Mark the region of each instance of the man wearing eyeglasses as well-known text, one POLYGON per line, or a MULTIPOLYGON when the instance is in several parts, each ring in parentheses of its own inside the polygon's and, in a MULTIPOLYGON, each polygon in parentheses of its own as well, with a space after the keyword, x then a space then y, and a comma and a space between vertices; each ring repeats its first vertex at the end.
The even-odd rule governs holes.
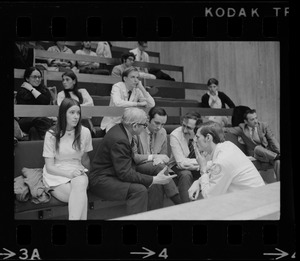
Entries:
MULTIPOLYGON (((166 111, 162 108, 158 107, 154 107, 149 110, 148 114, 149 118, 149 124, 138 136, 134 136, 135 145, 134 148, 134 160, 137 165, 136 170, 140 172, 154 176, 158 174, 164 167, 168 165, 169 159, 167 149, 167 131, 163 128, 167 120, 167 115, 166 111)), ((164 190, 167 197, 171 199, 174 204, 178 204, 182 203, 177 186, 173 180, 171 180, 170 183, 164 185, 164 190)), ((170 171, 170 168, 164 173, 168 175, 170 171)))
POLYGON ((98 147, 93 160, 89 177, 90 190, 99 197, 106 200, 119 201, 126 200, 127 206, 127 214, 133 214, 162 207, 163 201, 163 185, 169 183, 175 175, 164 175, 167 166, 155 176, 147 175, 136 170, 136 165, 134 161, 133 144, 133 136, 141 133, 147 125, 147 115, 144 110, 137 108, 125 108, 121 123, 116 125, 109 130, 104 137, 102 142, 98 147))
POLYGON ((132 66, 135 60, 135 55, 132 53, 129 52, 127 53, 122 54, 121 59, 122 64, 118 65, 116 65, 113 69, 111 74, 112 76, 121 77, 124 70, 132 66))
POLYGON ((177 178, 175 178, 175 182, 177 182, 181 199, 183 203, 191 201, 189 200, 188 190, 195 179, 199 178, 199 165, 195 157, 193 145, 194 131, 196 127, 199 127, 202 122, 201 115, 196 112, 189 112, 183 116, 182 125, 171 132, 170 137, 170 145, 172 154, 170 160, 169 165, 173 171, 177 174, 177 178))
MULTIPOLYGON (((135 55, 135 61, 144 62, 148 62, 149 64, 149 56, 147 52, 145 52, 146 48, 148 48, 148 44, 147 41, 138 41, 138 47, 134 49, 133 49, 129 51, 135 55)), ((156 79, 156 76, 154 75, 149 73, 147 68, 142 68, 138 67, 139 72, 139 76, 142 78, 149 79, 156 79)))

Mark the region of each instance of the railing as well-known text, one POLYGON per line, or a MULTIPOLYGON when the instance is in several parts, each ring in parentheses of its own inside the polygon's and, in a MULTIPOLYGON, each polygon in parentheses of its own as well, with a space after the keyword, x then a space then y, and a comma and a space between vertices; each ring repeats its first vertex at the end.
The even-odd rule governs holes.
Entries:
MULTIPOLYGON (((35 49, 33 49, 34 56, 33 61, 35 66, 35 60, 38 59, 61 59, 78 61, 93 62, 102 63, 110 65, 119 65, 120 63, 120 59, 118 58, 106 58, 98 56, 80 55, 75 54, 63 53, 53 52, 35 49)), ((184 70, 183 66, 179 66, 156 63, 140 62, 134 61, 133 66, 145 68, 152 68, 165 70, 181 72, 182 74, 182 81, 184 81, 184 70)))
MULTIPOLYGON (((14 117, 52 117, 58 115, 58 110, 59 106, 55 105, 24 105, 14 104, 14 117)), ((163 107, 166 111, 169 116, 181 116, 185 115, 189 111, 197 111, 203 116, 210 116, 221 115, 228 116, 232 115, 233 109, 220 109, 198 108, 174 107, 163 107)), ((82 106, 82 116, 87 117, 93 117, 112 116, 110 117, 121 116, 123 113, 125 108, 121 107, 101 106, 82 106)), ((145 110, 147 111, 150 109, 146 108, 145 110)))
MULTIPOLYGON (((119 47, 117 46, 113 46, 110 48, 112 53, 123 53, 128 52, 134 48, 119 47)), ((147 49, 147 54, 151 57, 157 58, 158 59, 158 63, 160 63, 160 53, 158 52, 148 51, 147 49)), ((66 44, 68 46, 78 46, 79 49, 81 46, 81 42, 67 41, 66 44)), ((91 42, 91 44, 92 50, 96 50, 97 48, 98 43, 94 42, 91 42)))
MULTIPOLYGON (((143 85, 146 86, 154 86, 158 88, 163 87, 175 88, 184 89, 191 89, 206 90, 207 86, 204 84, 184 82, 179 82, 163 80, 158 80, 142 79, 143 85)), ((77 74, 78 82, 89 83, 114 84, 121 81, 120 77, 101 75, 79 73, 77 74)), ((44 70, 43 74, 43 78, 45 86, 47 86, 47 80, 57 81, 61 81, 63 72, 51 71, 44 70)), ((18 79, 22 79, 24 74, 25 69, 14 69, 14 78, 18 79)))
POLYGON ((280 220, 280 181, 260 187, 231 193, 228 193, 206 199, 202 199, 187 203, 137 214, 117 218, 114 220, 280 220))

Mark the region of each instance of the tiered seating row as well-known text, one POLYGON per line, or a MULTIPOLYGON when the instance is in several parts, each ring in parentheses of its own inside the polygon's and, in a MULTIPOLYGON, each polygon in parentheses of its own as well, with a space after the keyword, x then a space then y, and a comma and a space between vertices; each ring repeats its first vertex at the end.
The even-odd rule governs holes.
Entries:
MULTIPOLYGON (((34 62, 34 64, 36 59, 50 59, 48 58, 57 59, 62 59, 80 61, 92 62, 103 63, 110 65, 119 65, 120 63, 120 59, 118 58, 106 58, 98 56, 81 55, 64 53, 59 53, 46 51, 42 50, 34 49, 34 59, 33 57, 34 62)), ((147 68, 153 68, 157 69, 173 71, 177 71, 182 73, 182 81, 184 81, 184 71, 183 66, 179 66, 171 65, 156 63, 141 62, 135 61, 132 66, 147 68)))
MULTIPOLYGON (((133 48, 120 47, 116 46, 112 46, 111 48, 111 52, 113 57, 120 57, 122 53, 128 52, 133 48)), ((74 47, 78 47, 77 48, 76 50, 80 48, 81 46, 81 42, 72 41, 68 41, 67 40, 66 45, 72 49, 74 49, 74 47)), ((158 59, 158 63, 160 63, 160 53, 147 50, 147 54, 151 57, 157 58, 158 59)), ((98 43, 96 42, 91 42, 91 44, 92 50, 96 51, 98 43)), ((54 42, 53 43, 54 45, 54 42)))
MULTIPOLYGON (((20 105, 16 104, 14 107, 14 117, 49 117, 58 115, 58 110, 59 106, 55 105, 20 105)), ((169 116, 183 116, 187 112, 192 110, 196 110, 203 116, 214 116, 216 115, 231 116, 233 112, 233 109, 217 109, 201 108, 197 108, 177 107, 179 108, 171 107, 164 107, 164 108, 169 116)), ((82 114, 84 117, 105 116, 113 116, 111 117, 119 116, 123 115, 124 107, 96 106, 82 106, 82 114)))

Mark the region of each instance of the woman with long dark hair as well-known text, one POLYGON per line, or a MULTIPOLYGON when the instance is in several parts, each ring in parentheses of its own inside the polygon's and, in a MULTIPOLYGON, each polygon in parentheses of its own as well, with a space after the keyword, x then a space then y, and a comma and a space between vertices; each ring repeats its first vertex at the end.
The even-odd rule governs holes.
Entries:
POLYGON ((89 130, 81 125, 81 108, 79 102, 70 98, 65 98, 61 103, 58 115, 57 124, 50 129, 46 134, 44 142, 43 155, 45 159, 45 165, 43 169, 43 178, 44 184, 52 189, 52 195, 61 201, 68 202, 69 216, 69 220, 87 220, 87 194, 88 178, 86 174, 90 167, 90 160, 87 152, 92 151, 92 138, 89 130))
MULTIPOLYGON (((93 100, 92 98, 86 89, 82 88, 78 89, 78 80, 76 74, 71 70, 70 70, 62 74, 62 82, 64 89, 58 93, 57 98, 57 104, 60 105, 63 99, 66 98, 71 98, 77 100, 80 104, 82 106, 94 106, 93 100)), ((82 119, 82 124, 90 130, 93 138, 95 134, 95 130, 92 123, 90 118, 86 118, 82 119)))
MULTIPOLYGON (((24 81, 16 95, 16 100, 17 104, 32 105, 51 105, 51 95, 49 90, 43 85, 42 78, 42 72, 38 68, 33 66, 26 69, 23 77, 24 81)), ((52 118, 42 117, 24 117, 19 119, 19 124, 22 131, 29 134, 29 139, 44 139, 45 134, 48 129, 54 124, 52 118)))

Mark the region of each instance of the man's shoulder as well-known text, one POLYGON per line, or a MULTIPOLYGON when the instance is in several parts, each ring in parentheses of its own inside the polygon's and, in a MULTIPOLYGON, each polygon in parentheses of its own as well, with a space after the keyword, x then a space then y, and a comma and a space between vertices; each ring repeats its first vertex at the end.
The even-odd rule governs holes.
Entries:
POLYGON ((167 132, 166 132, 165 128, 161 128, 158 132, 159 135, 163 136, 167 136, 167 132))
POLYGON ((126 88, 126 86, 124 82, 118 82, 113 85, 114 88, 118 88, 121 89, 126 88))
POLYGON ((181 133, 181 126, 178 127, 171 132, 170 135, 177 136, 181 133))
POLYGON ((110 128, 109 131, 105 134, 104 139, 110 140, 124 140, 122 139, 128 140, 127 136, 122 128, 120 124, 117 124, 110 128))
POLYGON ((75 54, 82 54, 80 55, 85 54, 82 49, 77 49, 79 50, 76 50, 75 54))
POLYGON ((135 54, 137 53, 138 48, 135 48, 128 51, 131 52, 135 54))

